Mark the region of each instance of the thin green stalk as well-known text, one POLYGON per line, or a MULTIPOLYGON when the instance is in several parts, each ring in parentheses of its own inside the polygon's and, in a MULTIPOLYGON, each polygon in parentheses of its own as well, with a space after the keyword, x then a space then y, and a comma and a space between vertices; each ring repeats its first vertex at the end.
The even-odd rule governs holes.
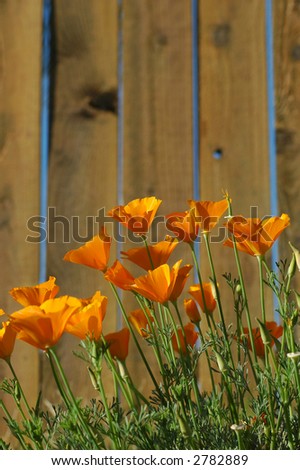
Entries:
POLYGON ((262 317, 262 323, 265 324, 266 324, 265 302, 264 293, 264 286, 263 271, 262 266, 263 268, 263 257, 261 256, 257 256, 258 263, 259 267, 259 276, 260 296, 261 307, 262 317))
POLYGON ((72 403, 71 405, 70 399, 67 394, 62 385, 58 375, 52 355, 48 354, 48 356, 51 368, 52 373, 59 391, 62 398, 68 410, 70 410, 72 407, 72 403))
MULTIPOLYGON (((207 361, 209 371, 212 387, 212 389, 215 396, 216 394, 216 388, 212 370, 210 358, 208 353, 207 349, 205 349, 205 353, 207 361)), ((200 326, 200 322, 196 323, 196 325, 198 330, 201 342, 203 345, 205 342, 204 337, 200 326)))
MULTIPOLYGON (((157 361, 159 368, 160 373, 163 381, 166 393, 169 394, 168 388, 164 372, 164 368, 161 354, 156 332, 149 317, 147 310, 145 307, 138 294, 137 293, 136 298, 146 317, 148 322, 149 328, 154 340, 153 351, 157 361)), ((155 316, 155 314, 153 317, 155 324, 158 329, 160 329, 159 325, 155 316)), ((162 334, 162 339, 164 343, 164 345, 167 349, 167 346, 165 342, 165 337, 163 333, 162 334)))
POLYGON ((32 416, 32 411, 29 405, 24 392, 16 374, 16 373, 12 365, 10 358, 9 357, 6 361, 12 373, 14 378, 17 382, 20 393, 23 400, 29 416, 32 416))
POLYGON ((142 236, 143 241, 145 245, 147 252, 151 267, 152 271, 154 269, 154 265, 151 255, 149 247, 147 240, 148 239, 144 236, 142 236))
POLYGON ((212 255, 210 247, 209 238, 207 233, 203 233, 210 266, 211 270, 212 278, 215 289, 216 295, 216 300, 220 317, 220 319, 222 324, 224 337, 228 355, 231 363, 232 368, 234 368, 234 363, 231 349, 227 332, 223 310, 221 300, 218 284, 215 271, 212 255))
POLYGON ((119 450, 121 449, 121 445, 118 436, 116 436, 114 422, 112 418, 110 410, 108 404, 106 395, 101 376, 101 372, 100 374, 98 370, 96 376, 96 378, 98 387, 101 397, 101 398, 105 411, 106 418, 108 422, 108 425, 112 435, 111 438, 115 449, 119 450))
POLYGON ((115 286, 111 282, 109 283, 113 291, 117 301, 122 313, 123 318, 126 324, 126 325, 130 331, 135 343, 141 357, 145 365, 153 383, 155 387, 159 394, 161 393, 160 388, 153 374, 150 366, 142 350, 136 337, 132 326, 128 319, 127 315, 122 302, 115 286))
POLYGON ((210 314, 207 308, 204 290, 203 287, 203 283, 200 269, 197 257, 195 252, 194 245, 195 244, 191 243, 189 245, 191 249, 194 266, 196 267, 196 270, 201 291, 202 299, 203 299, 204 313, 205 313, 209 329, 211 332, 211 321, 210 314))
POLYGON ((56 367, 59 372, 63 387, 65 389, 70 401, 75 409, 77 416, 84 430, 89 437, 96 450, 98 445, 92 431, 87 424, 82 414, 75 397, 74 396, 59 360, 54 349, 50 347, 47 351, 49 357, 50 355, 54 361, 56 367))
POLYGON ((13 432, 13 429, 15 429, 15 425, 14 427, 11 423, 15 422, 14 421, 6 406, 3 401, 4 400, 0 400, 0 406, 3 410, 9 425, 11 426, 11 430, 13 434, 20 443, 22 447, 24 450, 28 450, 28 446, 24 440, 22 434, 17 432, 13 432))
POLYGON ((277 362, 275 358, 274 353, 271 346, 268 343, 266 346, 271 356, 274 367, 276 377, 278 378, 279 394, 280 392, 282 402, 283 404, 283 411, 285 419, 286 428, 288 436, 288 441, 290 449, 292 450, 296 449, 294 444, 291 424, 290 419, 289 408, 288 401, 287 390, 284 386, 283 388, 280 380, 280 376, 279 374, 280 372, 278 368, 277 362))
MULTIPOLYGON (((240 261, 238 250, 236 244, 236 240, 233 234, 232 238, 234 254, 240 282, 242 294, 244 302, 246 315, 246 319, 249 332, 249 337, 255 365, 258 366, 258 362, 253 334, 252 326, 251 317, 249 309, 248 301, 243 274, 240 261)), ((230 199, 228 196, 228 210, 229 216, 232 216, 232 208, 230 199)), ((256 368, 252 367, 254 377, 256 384, 258 383, 255 369, 256 368)), ((248 355, 250 358, 250 351, 248 355)))

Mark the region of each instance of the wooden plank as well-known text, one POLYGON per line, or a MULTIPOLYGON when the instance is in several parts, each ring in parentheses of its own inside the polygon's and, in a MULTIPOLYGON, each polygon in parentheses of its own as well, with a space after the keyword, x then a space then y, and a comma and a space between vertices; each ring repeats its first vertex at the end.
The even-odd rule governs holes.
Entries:
MULTIPOLYGON (((11 313, 20 306, 7 293, 13 286, 38 284, 39 269, 38 264, 39 245, 26 243, 27 229, 27 219, 39 213, 39 138, 40 93, 41 49, 41 16, 42 0, 31 2, 13 0, 0 2, 0 175, 0 258, 2 267, 0 277, 1 306, 7 313, 11 313)), ((22 342, 18 342, 12 357, 13 364, 31 404, 37 399, 39 382, 38 351, 22 342)), ((1 360, 0 365, 0 382, 5 375, 12 376, 1 360)), ((5 437, 7 429, 1 421, 0 426, 0 435, 5 437)), ((12 409, 10 398, 6 404, 12 409)))
MULTIPOLYGON (((299 165, 300 133, 299 129, 300 119, 300 30, 300 5, 298 1, 288 0, 290 1, 276 0, 274 4, 274 50, 276 97, 276 117, 278 180, 278 194, 280 211, 288 213, 291 218, 291 224, 281 237, 280 254, 282 259, 290 259, 291 254, 288 244, 288 240, 300 249, 300 224, 299 215, 300 193, 300 170, 299 165)), ((300 278, 296 276, 294 286, 299 292, 300 278)))
MULTIPOLYGON (((200 121, 200 175, 201 199, 222 200, 222 190, 226 189, 232 198, 234 213, 248 217, 268 215, 270 210, 267 107, 266 80, 265 21, 264 1, 256 0, 214 0, 208 1, 200 0, 200 121)), ((221 274, 230 271, 235 278, 237 271, 232 250, 222 246, 223 233, 212 247, 219 279, 221 294, 225 308, 227 323, 236 323, 231 294, 221 274)), ((260 310, 258 284, 257 261, 245 254, 241 254, 250 307, 253 317, 257 316, 260 310)), ((205 279, 209 274, 204 247, 202 253, 202 265, 205 279)), ((268 317, 273 317, 273 312, 270 294, 267 304, 268 317)))
MULTIPOLYGON (((135 198, 153 195, 163 200, 158 215, 174 212, 188 209, 187 199, 192 198, 192 141, 191 20, 190 2, 167 0, 154 1, 123 0, 124 25, 123 29, 124 49, 124 201, 128 202, 135 198)), ((143 364, 137 357, 135 346, 132 342, 128 365, 134 379, 144 394, 151 390, 151 382, 143 364)), ((183 258, 187 262, 191 262, 190 254, 185 246, 179 246, 173 254, 171 260, 183 258)), ((134 301, 126 299, 126 306, 128 311, 138 308, 134 301)), ((151 368, 156 371, 152 355, 148 355, 151 368)), ((158 232, 159 240, 165 236, 165 229, 158 232)), ((132 264, 126 263, 127 268, 133 271, 132 264)), ((143 345, 144 350, 147 354, 147 348, 143 345)))
MULTIPOLYGON (((103 294, 109 295, 109 313, 105 318, 104 333, 115 330, 116 318, 114 301, 104 281, 97 271, 63 261, 64 254, 71 249, 77 248, 99 231, 99 224, 95 219, 100 208, 111 209, 116 203, 117 127, 117 25, 118 19, 117 0, 90 0, 87 5, 86 0, 55 0, 54 5, 55 68, 53 72, 53 117, 50 162, 49 197, 49 207, 53 208, 53 217, 49 218, 49 230, 48 273, 57 276, 57 282, 61 287, 61 293, 83 297, 89 297, 99 288, 103 294), (57 216, 62 216, 65 222, 58 222, 57 216), (79 238, 76 234, 77 221, 79 225, 79 238)), ((92 396, 92 388, 84 364, 72 355, 72 350, 77 349, 78 340, 66 334, 58 347, 58 352, 75 393, 87 400, 92 396)), ((48 400, 56 402, 60 399, 55 391, 48 363, 43 361, 43 389, 48 400)))

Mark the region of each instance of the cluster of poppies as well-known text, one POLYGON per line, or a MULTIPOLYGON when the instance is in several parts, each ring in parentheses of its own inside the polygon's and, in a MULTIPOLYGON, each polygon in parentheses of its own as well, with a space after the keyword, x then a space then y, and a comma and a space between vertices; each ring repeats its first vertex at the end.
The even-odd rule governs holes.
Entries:
MULTIPOLYGON (((175 212, 166 216, 166 228, 174 234, 155 244, 148 245, 146 236, 162 201, 154 197, 145 197, 114 208, 108 214, 138 236, 145 242, 143 246, 125 251, 121 251, 122 259, 131 262, 143 269, 146 273, 138 277, 133 276, 119 259, 110 264, 111 237, 106 233, 105 228, 84 245, 66 253, 63 260, 84 265, 102 272, 106 280, 113 286, 133 293, 147 300, 148 309, 137 308, 128 315, 128 320, 134 329, 143 337, 148 337, 155 310, 150 306, 154 302, 166 306, 168 302, 175 303, 182 293, 193 266, 189 264, 182 265, 182 260, 178 260, 171 268, 168 263, 169 258, 180 242, 186 243, 192 246, 200 235, 207 237, 229 206, 229 198, 226 197, 220 201, 189 201, 189 209, 183 212, 175 212)), ((0 331, 0 357, 8 361, 14 349, 16 337, 42 350, 46 350, 54 346, 65 332, 76 336, 81 339, 89 338, 96 341, 105 340, 112 356, 123 362, 127 357, 130 334, 128 327, 104 336, 102 332, 102 325, 106 311, 108 299, 98 291, 89 299, 81 299, 70 296, 57 296, 59 290, 55 277, 50 277, 48 281, 32 287, 14 287, 9 293, 23 307, 8 316, 8 321, 3 322, 0 331)), ((248 219, 241 216, 228 216, 225 224, 230 235, 223 245, 232 247, 235 242, 237 249, 253 256, 263 257, 281 233, 289 224, 289 218, 285 213, 278 217, 271 217, 263 220, 257 219, 248 219)), ((194 347, 199 335, 193 326, 201 321, 200 310, 206 314, 212 316, 216 306, 215 286, 210 282, 204 283, 200 282, 189 287, 190 298, 184 299, 184 308, 190 322, 178 329, 171 339, 174 350, 186 354, 188 345, 194 347)), ((259 329, 254 329, 253 333, 256 352, 258 356, 264 356, 264 348, 259 329)), ((277 338, 282 335, 282 327, 273 322, 266 322, 266 326, 272 337, 277 338)), ((249 338, 249 330, 244 328, 245 337, 249 338)), ((248 341, 249 350, 252 344, 248 341)))

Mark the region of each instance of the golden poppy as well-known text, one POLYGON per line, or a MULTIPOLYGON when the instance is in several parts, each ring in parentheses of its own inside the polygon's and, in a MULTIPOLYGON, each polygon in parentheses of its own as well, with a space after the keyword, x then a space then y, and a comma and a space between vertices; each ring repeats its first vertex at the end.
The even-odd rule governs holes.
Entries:
POLYGON ((92 298, 91 302, 71 315, 65 327, 65 331, 73 335, 78 337, 83 340, 88 336, 91 340, 92 339, 98 340, 102 333, 102 325, 103 319, 105 315, 107 306, 107 297, 103 296, 97 297, 98 296, 92 298))
MULTIPOLYGON (((279 217, 271 217, 263 220, 256 218, 253 219, 240 216, 231 217, 229 221, 225 225, 228 229, 235 237, 237 249, 246 253, 252 256, 263 256, 272 246, 282 232, 290 223, 290 219, 287 214, 283 214, 279 217)), ((225 246, 233 247, 233 242, 231 239, 227 239, 224 243, 225 246)))
POLYGON ((178 328, 177 332, 180 345, 180 348, 179 348, 176 335, 174 332, 171 339, 173 348, 176 352, 180 352, 180 350, 185 355, 188 353, 187 346, 195 347, 194 346, 198 338, 198 336, 195 330, 193 323, 189 323, 184 326, 184 335, 181 328, 178 328))
MULTIPOLYGON (((265 355, 265 346, 262 339, 260 329, 259 327, 252 329, 252 332, 254 341, 254 345, 257 356, 263 358, 265 355)), ((265 325, 270 334, 271 338, 270 348, 274 345, 274 338, 278 339, 282 336, 283 332, 283 327, 275 322, 273 321, 266 321, 265 325)), ((243 330, 246 337, 247 343, 248 350, 252 350, 251 342, 249 332, 249 330, 246 326, 243 330)))
POLYGON ((188 243, 190 243, 196 240, 198 235, 199 227, 196 223, 195 216, 195 208, 191 209, 192 210, 181 212, 175 212, 171 213, 166 216, 166 226, 168 230, 172 231, 178 240, 188 243))
POLYGON ((199 284, 194 285, 190 286, 189 291, 189 292, 199 305, 202 311, 207 313, 212 314, 216 307, 216 302, 213 288, 211 283, 209 282, 207 283, 202 283, 203 292, 204 296, 203 300, 202 290, 199 284))
POLYGON ((168 264, 164 264, 153 270, 149 270, 147 274, 143 276, 136 278, 134 284, 132 285, 132 289, 141 295, 150 300, 158 302, 163 304, 167 302, 172 294, 173 289, 179 272, 180 265, 183 260, 179 260, 171 269, 168 264))
POLYGON ((29 287, 15 287, 9 291, 10 295, 19 303, 24 306, 33 305, 41 305, 45 300, 51 299, 55 297, 59 291, 59 286, 55 285, 56 278, 51 275, 47 281, 39 284, 35 286, 29 287))
POLYGON ((68 296, 63 296, 54 299, 50 299, 46 301, 39 306, 28 306, 10 315, 10 321, 12 326, 17 332, 18 339, 22 340, 40 349, 45 350, 55 345, 65 331, 65 327, 71 315, 81 308, 81 302, 76 298, 68 296))
POLYGON ((189 264, 185 265, 178 270, 178 272, 173 289, 172 290, 169 300, 173 302, 175 302, 181 294, 185 285, 190 272, 193 266, 189 264))
POLYGON ((143 198, 135 199, 125 205, 121 205, 114 208, 109 211, 108 215, 114 218, 133 232, 141 235, 147 233, 152 223, 158 209, 162 201, 154 197, 145 197, 143 198))
POLYGON ((5 322, 2 322, 2 327, 0 330, 0 358, 4 359, 5 360, 9 359, 13 351, 15 343, 16 336, 16 332, 12 327, 9 321, 5 322))
POLYGON ((163 264, 166 264, 171 254, 177 246, 178 242, 172 238, 159 242, 154 245, 149 245, 147 249, 147 247, 134 248, 127 251, 128 252, 120 251, 124 258, 130 261, 139 266, 147 271, 158 267, 163 264), (151 258, 150 262, 149 254, 151 258))
POLYGON ((121 330, 113 333, 107 334, 104 338, 108 346, 109 351, 112 357, 124 362, 128 355, 130 334, 129 329, 125 327, 121 330))
POLYGON ((151 322, 155 321, 154 320, 148 308, 147 311, 148 319, 147 317, 142 309, 137 309, 133 311, 132 311, 128 317, 128 319, 130 322, 134 327, 139 334, 140 335, 145 338, 149 336, 150 327, 149 326, 148 317, 151 322))
POLYGON ((89 241, 78 249, 71 250, 65 254, 63 259, 70 262, 83 265, 105 272, 107 268, 108 261, 110 253, 111 242, 111 238, 105 234, 104 228, 101 233, 95 236, 89 241))
POLYGON ((196 223, 200 228, 203 233, 207 233, 211 231, 215 226, 218 222, 220 218, 228 208, 228 201, 225 199, 218 201, 200 201, 190 200, 188 201, 190 206, 195 209, 195 217, 196 223))
MULTIPOLYGON (((103 296, 102 296, 100 291, 96 291, 91 297, 87 298, 81 298, 77 300, 80 300, 82 307, 88 306, 89 305, 95 301, 97 301, 101 304, 103 300, 103 296)), ((105 304, 105 308, 102 308, 101 313, 102 320, 104 319, 106 312, 106 306, 105 304)), ((103 305, 104 307, 104 304, 103 305)))
POLYGON ((199 310, 194 299, 184 299, 184 308, 187 315, 191 321, 191 322, 195 323, 199 323, 201 320, 201 318, 199 310))
POLYGON ((107 270, 104 276, 106 280, 107 280, 116 286, 124 290, 131 290, 135 279, 128 270, 124 267, 120 261, 116 260, 112 266, 107 270))

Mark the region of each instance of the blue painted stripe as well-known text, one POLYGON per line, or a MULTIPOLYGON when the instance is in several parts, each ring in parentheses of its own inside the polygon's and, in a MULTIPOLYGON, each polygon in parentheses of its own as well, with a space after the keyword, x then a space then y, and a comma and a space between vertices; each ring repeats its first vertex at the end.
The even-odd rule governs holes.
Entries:
MULTIPOLYGON (((51 26, 52 0, 44 0, 43 5, 43 21, 42 44, 42 70, 41 93, 40 137, 40 216, 44 218, 45 223, 41 224, 41 228, 45 230, 46 234, 47 222, 48 198, 48 171, 50 128, 50 70, 51 48, 51 26)), ((47 272, 47 238, 40 243, 39 258, 39 274, 40 282, 44 282, 46 280, 47 272)))
MULTIPOLYGON (((268 109, 269 158, 270 178, 270 207, 272 215, 278 215, 278 197, 277 174, 277 161, 276 138, 276 117, 275 94, 275 83, 274 60, 274 50, 273 37, 274 33, 273 28, 273 4, 272 0, 265 0, 266 34, 266 52, 267 74, 267 87, 268 109)), ((275 242, 272 249, 272 268, 275 272, 278 271, 276 264, 279 260, 279 253, 278 242, 275 242)), ((275 295, 274 298, 274 307, 277 308, 278 301, 275 295)), ((280 321, 278 317, 275 313, 276 321, 280 321)))
POLYGON ((191 9, 192 31, 192 104, 193 148, 193 198, 197 200, 200 198, 200 184, 199 161, 199 28, 198 19, 199 15, 198 4, 198 0, 191 0, 191 9))
POLYGON ((124 66, 123 61, 123 0, 118 0, 118 73, 118 141, 118 148, 117 165, 118 169, 117 184, 117 195, 118 205, 124 204, 124 96, 123 73, 124 66))
MULTIPOLYGON (((193 199, 198 200, 200 199, 200 166, 199 157, 200 153, 199 126, 199 15, 198 0, 191 0, 191 14, 192 36, 192 131, 193 145, 192 149, 193 155, 192 159, 193 163, 193 199)), ((196 242, 195 245, 195 253, 199 261, 200 259, 200 244, 196 242)), ((194 282, 197 283, 198 279, 197 274, 195 269, 194 276, 194 282)))
MULTIPOLYGON (((117 72, 118 78, 118 122, 117 137, 118 141, 117 148, 117 205, 124 205, 124 86, 123 75, 124 71, 123 54, 123 0, 118 0, 118 68, 117 72)), ((117 308, 117 330, 123 327, 122 313, 119 305, 117 308)), ((117 258, 120 259, 122 249, 121 242, 117 242, 117 258)), ((118 288, 118 293, 121 299, 123 298, 123 291, 118 288)))

